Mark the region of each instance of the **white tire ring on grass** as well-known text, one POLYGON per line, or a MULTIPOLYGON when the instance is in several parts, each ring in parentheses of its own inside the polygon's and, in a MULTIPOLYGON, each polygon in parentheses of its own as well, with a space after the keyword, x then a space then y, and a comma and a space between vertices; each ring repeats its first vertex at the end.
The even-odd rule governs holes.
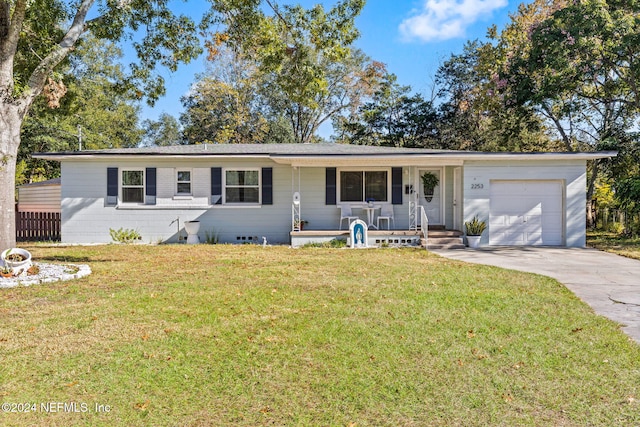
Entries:
POLYGON ((39 273, 35 275, 27 275, 8 278, 0 277, 0 288, 10 288, 18 286, 27 286, 82 278, 91 274, 91 270, 88 265, 80 264, 67 264, 61 265, 57 264, 37 263, 33 264, 39 268, 39 273))

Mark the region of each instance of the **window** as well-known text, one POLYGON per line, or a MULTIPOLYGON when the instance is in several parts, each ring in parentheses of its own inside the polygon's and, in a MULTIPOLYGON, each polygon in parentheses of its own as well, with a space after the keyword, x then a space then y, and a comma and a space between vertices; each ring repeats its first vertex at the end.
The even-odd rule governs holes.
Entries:
POLYGON ((340 202, 364 202, 370 200, 384 202, 388 201, 388 171, 340 171, 340 202))
POLYGON ((182 195, 186 195, 191 194, 191 171, 187 170, 177 170, 177 194, 182 195))
POLYGON ((225 170, 225 203, 233 204, 234 203, 243 203, 256 204, 260 203, 260 175, 259 170, 225 170))
POLYGON ((122 178, 121 195, 123 203, 144 203, 144 170, 122 170, 122 178))

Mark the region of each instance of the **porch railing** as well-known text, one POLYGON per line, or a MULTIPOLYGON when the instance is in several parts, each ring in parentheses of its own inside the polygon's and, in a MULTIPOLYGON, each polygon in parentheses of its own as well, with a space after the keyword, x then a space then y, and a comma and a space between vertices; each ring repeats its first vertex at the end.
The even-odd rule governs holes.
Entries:
POLYGON ((425 241, 425 249, 428 249, 428 218, 426 214, 426 212, 423 206, 419 207, 421 222, 421 232, 425 241))

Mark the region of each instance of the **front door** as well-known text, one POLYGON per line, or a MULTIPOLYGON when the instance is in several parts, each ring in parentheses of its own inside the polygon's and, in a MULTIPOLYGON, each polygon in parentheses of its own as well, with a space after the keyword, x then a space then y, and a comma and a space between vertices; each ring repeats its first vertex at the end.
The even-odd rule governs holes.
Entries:
POLYGON ((418 169, 418 186, 419 190, 418 197, 420 206, 424 208, 430 225, 443 225, 442 210, 442 193, 441 189, 443 188, 442 175, 442 170, 438 168, 432 169, 418 169), (423 176, 426 174, 432 174, 438 179, 439 183, 433 190, 433 192, 429 191, 425 192, 423 176))

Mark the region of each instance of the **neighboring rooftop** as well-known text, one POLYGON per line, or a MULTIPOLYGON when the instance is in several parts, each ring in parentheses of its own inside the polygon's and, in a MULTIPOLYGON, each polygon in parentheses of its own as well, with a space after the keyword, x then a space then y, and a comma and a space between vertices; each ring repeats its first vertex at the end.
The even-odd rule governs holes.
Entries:
POLYGON ((36 182, 25 184, 20 185, 21 189, 23 187, 36 187, 43 186, 56 185, 60 185, 61 183, 61 178, 57 177, 59 178, 55 178, 43 181, 36 182))

